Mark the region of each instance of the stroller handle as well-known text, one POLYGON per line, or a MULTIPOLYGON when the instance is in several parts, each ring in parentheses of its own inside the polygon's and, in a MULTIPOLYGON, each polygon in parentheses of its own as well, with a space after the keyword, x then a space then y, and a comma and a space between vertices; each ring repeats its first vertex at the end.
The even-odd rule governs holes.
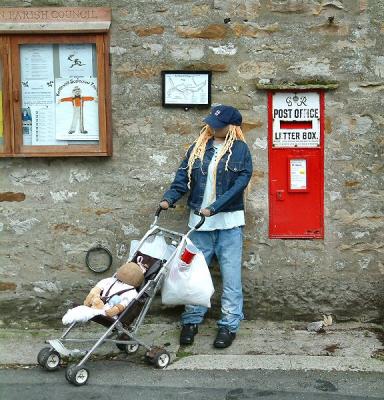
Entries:
MULTIPOLYGON (((151 226, 152 227, 156 225, 159 218, 159 216, 161 212, 162 211, 166 209, 164 209, 159 205, 155 213, 155 217, 154 221, 151 226)), ((176 208, 175 205, 169 205, 169 208, 176 208)))
MULTIPOLYGON (((204 224, 205 220, 205 216, 202 214, 201 214, 199 210, 197 210, 193 212, 195 213, 193 214, 200 216, 201 219, 194 228, 194 230, 196 230, 198 229, 204 224)), ((152 225, 152 226, 156 225, 157 222, 160 214, 164 209, 160 206, 159 205, 155 213, 155 219, 153 224, 152 225)), ((170 205, 169 208, 176 208, 176 206, 174 205, 170 205)))
POLYGON ((205 220, 206 217, 201 213, 200 212, 199 210, 195 210, 194 213, 196 215, 200 216, 201 219, 200 220, 194 228, 196 230, 198 229, 204 224, 205 220))
MULTIPOLYGON (((161 212, 162 211, 167 209, 164 209, 160 206, 159 205, 155 213, 155 217, 159 217, 159 216, 161 212)), ((174 205, 169 205, 169 208, 176 208, 176 206, 174 205)))

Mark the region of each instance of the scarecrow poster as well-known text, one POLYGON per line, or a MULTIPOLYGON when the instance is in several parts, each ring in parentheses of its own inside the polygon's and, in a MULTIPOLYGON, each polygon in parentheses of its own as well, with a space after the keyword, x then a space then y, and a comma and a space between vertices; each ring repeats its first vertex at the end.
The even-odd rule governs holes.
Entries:
POLYGON ((59 78, 55 80, 56 100, 56 140, 99 140, 99 135, 98 103, 97 92, 97 78, 85 78, 67 79, 59 78))

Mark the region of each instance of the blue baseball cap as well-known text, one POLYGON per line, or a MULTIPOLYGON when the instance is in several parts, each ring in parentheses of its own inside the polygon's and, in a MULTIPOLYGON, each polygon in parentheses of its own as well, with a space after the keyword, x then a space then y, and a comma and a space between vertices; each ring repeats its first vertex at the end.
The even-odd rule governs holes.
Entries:
POLYGON ((242 116, 240 112, 235 108, 231 106, 223 105, 219 105, 211 108, 211 112, 203 121, 207 123, 211 127, 214 129, 219 129, 224 127, 228 125, 235 125, 240 126, 242 122, 242 116))

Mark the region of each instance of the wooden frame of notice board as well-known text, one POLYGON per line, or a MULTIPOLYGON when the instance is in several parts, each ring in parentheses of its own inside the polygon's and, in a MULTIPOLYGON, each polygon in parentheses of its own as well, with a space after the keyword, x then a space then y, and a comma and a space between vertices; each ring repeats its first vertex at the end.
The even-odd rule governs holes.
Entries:
POLYGON ((109 42, 109 28, 111 20, 111 10, 104 8, 59 8, 0 8, 0 71, 2 110, 0 121, 0 157, 110 156, 112 151, 109 42), (44 25, 38 25, 43 19, 44 25))

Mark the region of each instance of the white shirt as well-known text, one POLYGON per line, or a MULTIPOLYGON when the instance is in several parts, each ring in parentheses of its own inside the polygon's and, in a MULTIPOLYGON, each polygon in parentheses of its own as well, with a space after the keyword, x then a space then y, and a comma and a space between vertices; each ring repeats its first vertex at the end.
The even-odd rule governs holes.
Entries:
MULTIPOLYGON (((211 231, 219 229, 221 230, 226 229, 230 229, 236 227, 245 225, 245 219, 244 210, 237 210, 239 211, 224 212, 220 212, 212 216, 206 218, 204 223, 198 231, 211 231)), ((214 154, 208 168, 207 180, 202 203, 201 208, 206 208, 216 200, 215 196, 213 196, 213 176, 215 164, 219 152, 224 143, 213 143, 214 149, 214 154)), ((194 210, 191 210, 188 224, 191 229, 197 225, 201 218, 194 214, 194 210)))
POLYGON ((100 296, 105 296, 108 290, 112 285, 112 287, 108 294, 109 297, 123 290, 132 288, 132 289, 120 295, 121 299, 120 303, 126 308, 130 302, 136 297, 137 293, 136 289, 133 288, 133 286, 129 285, 117 280, 113 277, 103 279, 96 284, 96 288, 97 287, 103 290, 100 296), (117 282, 114 284, 115 280, 117 282))

